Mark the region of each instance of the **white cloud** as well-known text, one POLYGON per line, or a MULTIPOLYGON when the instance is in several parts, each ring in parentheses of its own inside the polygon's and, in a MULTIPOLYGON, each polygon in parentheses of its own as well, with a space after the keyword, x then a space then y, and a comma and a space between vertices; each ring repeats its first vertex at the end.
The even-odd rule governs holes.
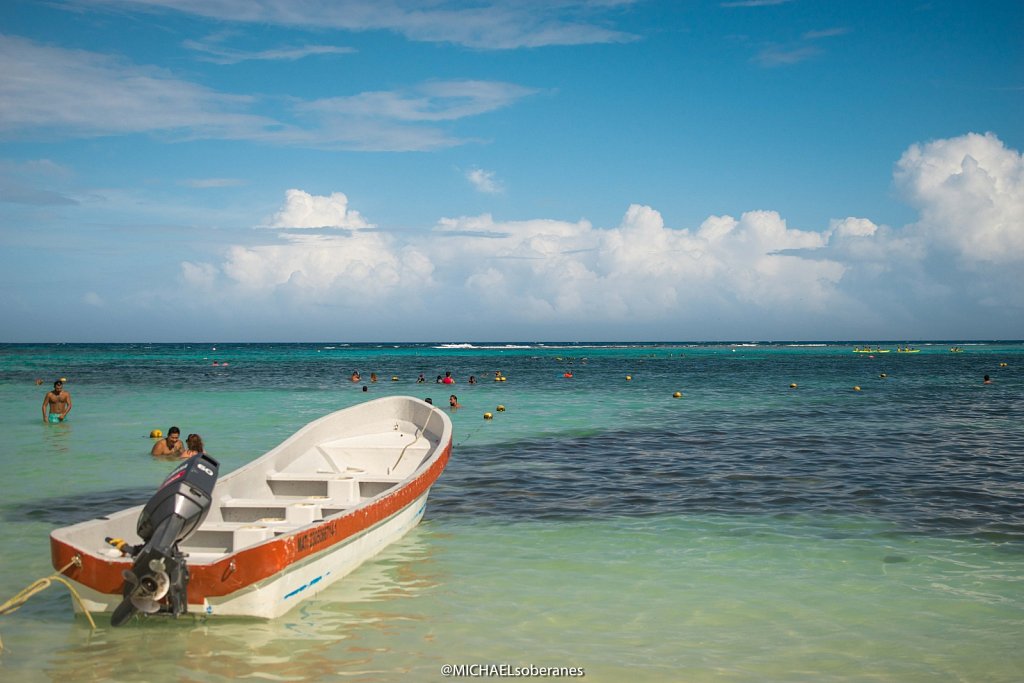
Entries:
POLYGON ((181 272, 184 283, 188 286, 201 290, 208 290, 214 287, 219 270, 211 264, 201 263, 183 262, 181 265, 181 272))
POLYGON ((911 146, 897 163, 896 181, 909 203, 919 210, 921 219, 913 227, 918 235, 942 248, 950 250, 965 264, 1024 264, 1024 160, 1020 152, 1006 148, 994 134, 972 134, 911 146))
POLYGON ((343 148, 361 150, 424 151, 459 145, 467 141, 452 137, 441 125, 505 108, 538 91, 511 83, 465 80, 451 81, 432 81, 399 90, 365 92, 350 96, 326 98, 295 104, 295 111, 304 118, 314 120, 323 138, 343 148))
POLYGON ((835 235, 842 238, 847 237, 869 237, 875 234, 878 230, 878 226, 868 219, 851 217, 840 220, 835 219, 831 221, 828 234, 835 235))
POLYGON ((720 6, 727 8, 734 8, 741 7, 745 8, 752 7, 762 7, 779 5, 788 3, 794 0, 734 0, 736 1, 722 2, 720 6))
POLYGON ((358 212, 348 208, 348 198, 344 193, 336 192, 328 196, 318 196, 296 189, 289 189, 286 193, 285 206, 273 216, 269 228, 321 228, 325 227, 351 229, 360 229, 372 227, 358 212))
POLYGON ((244 180, 232 178, 202 178, 198 179, 188 179, 179 183, 185 186, 198 189, 204 189, 241 186, 245 184, 244 180))
POLYGON ((815 57, 822 53, 821 49, 813 45, 800 44, 794 45, 773 45, 764 46, 753 60, 763 67, 770 68, 797 64, 815 57))
POLYGON ((807 31, 801 37, 805 40, 817 40, 845 35, 850 33, 850 29, 845 27, 835 27, 835 28, 807 31))
POLYGON ((0 203, 6 203, 36 206, 67 206, 79 204, 78 200, 54 188, 54 182, 65 180, 74 175, 69 169, 47 159, 32 160, 19 162, 0 159, 0 203))
POLYGON ((234 138, 260 136, 274 122, 240 111, 250 106, 251 98, 223 94, 174 78, 163 70, 129 64, 117 58, 90 52, 46 46, 15 36, 0 36, 0 102, 4 108, 0 121, 0 134, 44 129, 71 135, 91 136, 149 131, 177 131, 183 134, 198 134, 234 138))
POLYGON ((367 280, 372 277, 375 281, 372 289, 378 291, 389 289, 397 280, 395 267, 397 259, 388 242, 382 235, 375 233, 359 233, 346 237, 317 235, 289 237, 287 244, 247 248, 238 246, 232 247, 223 269, 227 276, 248 289, 267 289, 290 284, 317 293, 337 287, 341 289, 370 290, 367 280))
POLYGON ((311 307, 340 306, 357 310, 385 304, 395 304, 395 311, 415 302, 408 292, 432 286, 433 263, 413 246, 400 244, 390 235, 372 229, 357 211, 350 209, 346 195, 339 192, 324 197, 293 189, 287 192, 284 206, 273 218, 271 227, 282 229, 277 244, 229 247, 223 261, 218 264, 185 262, 181 267, 181 281, 188 289, 203 293, 204 302, 218 301, 246 307, 256 306, 281 318, 305 314, 311 307), (309 230, 312 228, 344 229, 341 233, 309 230))
POLYGON ((497 180, 494 172, 481 169, 473 169, 466 173, 466 178, 477 191, 486 194, 500 194, 503 190, 501 183, 497 180))
POLYGON ((429 122, 450 121, 493 111, 505 107, 526 96, 533 94, 535 90, 509 83, 468 80, 432 81, 404 91, 365 92, 355 96, 330 98, 303 103, 299 108, 303 111, 349 118, 383 117, 390 120, 404 122, 429 122))
MULTIPOLYGON (((982 324, 995 316, 1003 329, 1019 329, 1024 300, 1019 242, 1023 221, 1011 221, 1024 198, 1018 153, 1004 148, 995 136, 967 136, 910 148, 898 168, 899 181, 921 212, 921 221, 899 229, 854 216, 834 220, 820 231, 793 229, 774 211, 749 211, 737 216, 710 216, 694 229, 674 228, 652 206, 632 205, 615 227, 596 227, 589 222, 545 219, 501 221, 488 214, 440 219, 428 234, 391 234, 375 230, 282 232, 275 245, 233 246, 222 263, 183 266, 184 280, 228 299, 270 303, 276 315, 303 320, 320 306, 342 306, 356 319, 372 319, 393 329, 446 330, 458 324, 459 336, 498 334, 497 329, 634 330, 641 324, 647 335, 684 338, 691 329, 744 330, 743 335, 816 338, 826 329, 851 336, 906 333, 911 337, 950 334, 951 327, 937 328, 933 320, 955 320, 955 325, 982 324), (1002 239, 1007 255, 989 247, 988 239, 1002 239), (964 214, 959 203, 967 202, 973 211, 964 214)), ((350 227, 367 224, 340 192, 321 198, 293 189, 274 225, 350 227)))
POLYGON ((614 11, 618 6, 631 4, 634 0, 605 0, 598 4, 585 0, 562 0, 558 2, 506 2, 495 0, 464 5, 428 0, 309 0, 299 3, 288 0, 121 0, 118 5, 149 10, 159 7, 235 23, 254 23, 356 31, 389 30, 416 41, 453 43, 484 50, 499 50, 556 45, 576 45, 633 41, 637 36, 605 27, 601 14, 614 11))
MULTIPOLYGON (((286 289, 323 300, 339 298, 361 304, 380 301, 390 293, 400 297, 409 285, 428 290, 437 278, 437 293, 454 296, 472 310, 484 310, 495 300, 524 320, 578 320, 592 317, 651 320, 675 312, 700 310, 704 295, 743 306, 797 305, 816 310, 823 306, 843 270, 839 264, 780 254, 780 250, 817 248, 825 244, 822 234, 791 229, 773 212, 748 212, 739 218, 712 217, 695 233, 666 227, 660 214, 649 207, 632 205, 617 228, 596 229, 588 221, 570 222, 547 220, 497 222, 489 215, 440 220, 431 236, 402 243, 385 233, 358 231, 348 236, 282 234, 283 244, 232 248, 220 269, 230 281, 248 291, 269 293, 286 289)), ((353 213, 342 193, 317 198, 299 190, 290 190, 286 207, 275 218, 275 226, 310 227, 351 225, 353 213)), ((199 280, 191 265, 187 277, 199 280)))
POLYGON ((268 116, 254 112, 282 106, 276 99, 222 93, 181 79, 163 69, 135 64, 104 54, 43 45, 23 38, 0 35, 0 137, 48 136, 87 137, 149 133, 178 136, 183 139, 229 139, 328 149, 376 151, 424 151, 460 145, 468 142, 439 126, 510 106, 537 91, 516 84, 473 80, 432 81, 399 90, 366 92, 348 96, 306 101, 296 98, 286 99, 286 110, 268 116))
POLYGON ((187 40, 183 43, 185 47, 201 54, 203 59, 214 63, 227 65, 248 61, 296 61, 307 57, 340 54, 349 54, 356 51, 351 47, 324 45, 305 45, 298 47, 286 47, 254 51, 247 51, 220 46, 218 39, 209 38, 205 41, 187 40))

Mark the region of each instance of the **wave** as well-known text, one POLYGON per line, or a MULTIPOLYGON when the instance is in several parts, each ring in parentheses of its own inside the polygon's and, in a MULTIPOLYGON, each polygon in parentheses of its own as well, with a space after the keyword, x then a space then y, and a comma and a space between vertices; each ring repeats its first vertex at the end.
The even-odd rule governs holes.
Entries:
POLYGON ((489 350, 498 349, 524 349, 537 348, 537 346, 531 345, 510 344, 492 345, 476 345, 469 343, 451 343, 434 346, 433 348, 450 350, 467 349, 489 350))

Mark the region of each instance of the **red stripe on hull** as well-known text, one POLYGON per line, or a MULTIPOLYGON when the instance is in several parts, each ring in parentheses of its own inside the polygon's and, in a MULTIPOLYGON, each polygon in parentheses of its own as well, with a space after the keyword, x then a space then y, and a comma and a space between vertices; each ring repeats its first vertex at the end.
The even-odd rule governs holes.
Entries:
MULTIPOLYGON (((435 462, 419 476, 400 489, 368 505, 345 515, 227 556, 216 563, 188 565, 191 576, 188 587, 188 603, 201 605, 205 598, 228 595, 280 572, 290 565, 313 555, 322 553, 399 512, 426 492, 441 475, 450 457, 452 445, 450 441, 435 462)), ((133 562, 126 560, 107 560, 82 553, 74 547, 51 537, 51 559, 55 570, 64 567, 76 556, 81 557, 82 567, 73 566, 64 573, 68 577, 101 593, 120 596, 123 585, 122 571, 131 568, 133 562)))

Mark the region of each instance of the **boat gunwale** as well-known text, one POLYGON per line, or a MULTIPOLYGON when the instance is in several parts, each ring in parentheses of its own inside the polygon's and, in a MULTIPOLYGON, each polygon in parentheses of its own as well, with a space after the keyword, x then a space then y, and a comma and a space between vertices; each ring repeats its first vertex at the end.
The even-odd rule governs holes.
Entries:
MULTIPOLYGON (((230 595, 328 553, 337 551, 363 534, 400 513, 426 493, 442 473, 450 457, 452 446, 452 426, 449 418, 435 406, 429 406, 444 419, 437 443, 413 471, 388 490, 328 517, 299 526, 250 546, 225 553, 214 561, 189 561, 188 603, 201 605, 205 598, 230 595)), ((53 530, 50 535, 52 565, 59 570, 77 558, 79 562, 64 570, 66 576, 100 593, 119 595, 123 585, 123 570, 132 568, 132 560, 125 558, 107 558, 77 547, 59 533, 81 525, 97 524, 110 516, 99 518, 53 530)), ((352 408, 378 401, 392 401, 396 399, 419 400, 412 397, 399 396, 384 398, 335 411, 309 423, 263 455, 226 475, 225 479, 231 478, 284 451, 288 445, 324 421, 352 408)), ((136 506, 111 514, 124 515, 143 506, 136 506)))

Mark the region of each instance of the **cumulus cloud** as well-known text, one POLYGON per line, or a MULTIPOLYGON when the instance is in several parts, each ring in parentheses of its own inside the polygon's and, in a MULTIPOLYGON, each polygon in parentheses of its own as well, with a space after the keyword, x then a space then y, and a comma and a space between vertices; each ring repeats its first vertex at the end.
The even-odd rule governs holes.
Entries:
POLYGON ((274 216, 269 227, 280 229, 276 244, 230 245, 220 263, 186 262, 181 264, 180 276, 182 284, 208 304, 227 304, 230 310, 259 308, 272 314, 279 320, 303 320, 327 307, 359 312, 382 306, 395 313, 416 305, 415 292, 433 287, 433 264, 415 245, 401 244, 392 236, 372 229, 357 211, 350 209, 347 196, 339 192, 324 197, 293 189, 287 192, 284 205, 274 216))
POLYGON ((273 216, 269 226, 275 228, 321 228, 325 227, 351 229, 360 229, 372 227, 358 212, 348 208, 348 197, 339 191, 327 196, 318 196, 296 189, 289 189, 286 193, 285 206, 273 216))
POLYGON ((955 254, 962 264, 1024 264, 1024 161, 1020 152, 1008 148, 992 133, 973 134, 913 145, 903 154, 897 165, 895 181, 909 202, 920 211, 920 220, 912 226, 918 235, 955 254))
POLYGON ((292 291, 298 300, 307 303, 331 301, 348 302, 355 308, 385 302, 409 288, 430 286, 432 266, 415 248, 398 246, 390 236, 375 232, 357 232, 347 236, 327 235, 288 235, 284 244, 249 247, 235 246, 231 248, 221 269, 233 284, 249 293, 260 294, 279 289, 292 291))
MULTIPOLYGON (((380 303, 390 295, 404 297, 409 287, 444 298, 454 296, 471 310, 485 310, 494 299, 526 321, 595 319, 652 320, 675 312, 699 311, 707 298, 745 307, 792 305, 817 310, 824 306, 844 269, 838 263, 806 259, 781 253, 785 249, 812 249, 824 245, 822 234, 791 229, 775 212, 747 212, 739 218, 711 217, 695 232, 667 227, 660 213, 647 206, 631 205, 617 227, 600 230, 587 221, 571 222, 544 219, 524 221, 496 221, 489 215, 441 219, 428 238, 413 239, 404 244, 380 231, 358 231, 345 235, 285 233, 279 245, 234 246, 218 268, 188 264, 183 273, 187 281, 206 284, 213 273, 220 271, 229 283, 251 293, 291 291, 319 301, 337 298, 357 305, 380 303)), ((351 227, 366 224, 341 193, 317 197, 299 190, 289 190, 285 207, 274 217, 276 227, 351 227)))
POLYGON ((972 135, 910 147, 897 166, 897 182, 920 212, 921 221, 895 228, 856 216, 834 219, 820 230, 793 229, 778 212, 763 210, 709 217, 693 228, 671 227, 653 206, 631 205, 616 226, 598 227, 585 220, 498 220, 489 214, 439 219, 428 234, 393 235, 383 231, 358 229, 369 225, 340 192, 325 197, 291 189, 273 222, 276 227, 335 227, 346 231, 282 230, 275 245, 232 246, 221 263, 183 265, 183 280, 191 286, 256 301, 288 301, 280 313, 297 315, 304 307, 338 305, 381 321, 407 321, 436 326, 438 318, 463 325, 461 334, 488 334, 498 322, 561 329, 632 329, 638 324, 672 338, 686 338, 686 330, 708 326, 775 335, 817 337, 821 329, 844 330, 852 337, 890 330, 896 320, 913 336, 943 335, 947 328, 928 327, 934 319, 950 320, 953 307, 963 312, 956 325, 1023 308, 1020 202, 1024 201, 1020 154, 1005 148, 995 136, 972 135))

